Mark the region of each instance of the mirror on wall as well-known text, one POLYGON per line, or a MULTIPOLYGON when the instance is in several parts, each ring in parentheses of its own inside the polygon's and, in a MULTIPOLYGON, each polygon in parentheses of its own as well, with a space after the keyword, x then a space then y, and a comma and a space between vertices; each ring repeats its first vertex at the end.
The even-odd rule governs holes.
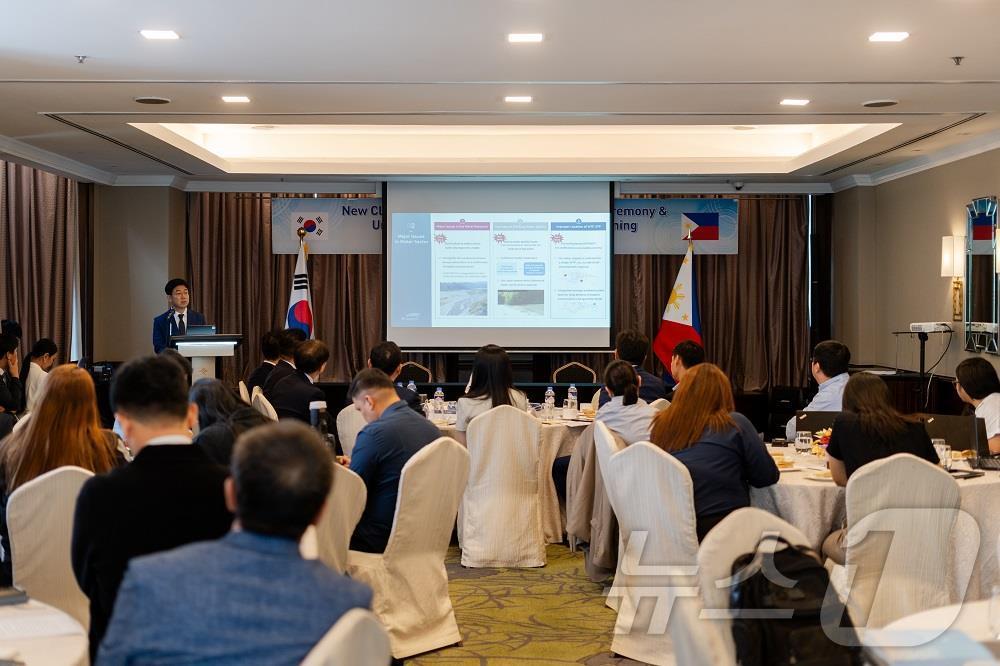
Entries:
POLYGON ((998 270, 1000 259, 997 254, 997 197, 980 197, 967 204, 968 225, 967 230, 967 253, 965 308, 966 336, 966 351, 1000 353, 998 346, 998 270))

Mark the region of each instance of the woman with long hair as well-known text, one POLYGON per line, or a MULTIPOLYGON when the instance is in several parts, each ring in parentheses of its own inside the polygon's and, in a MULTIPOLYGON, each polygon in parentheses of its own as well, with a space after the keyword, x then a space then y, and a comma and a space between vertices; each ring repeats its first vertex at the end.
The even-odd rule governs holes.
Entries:
POLYGON ((974 357, 962 361, 956 368, 956 376, 955 387, 960 399, 974 409, 976 417, 985 419, 989 449, 992 454, 1000 454, 1000 380, 994 367, 990 362, 983 358, 974 357))
POLYGON ((6 521, 6 503, 11 493, 30 481, 49 471, 66 466, 78 466, 98 474, 106 472, 125 461, 118 451, 118 438, 111 432, 101 428, 93 379, 86 370, 69 364, 56 367, 48 376, 46 388, 31 418, 23 427, 0 442, 0 535, 3 547, 2 577, 9 585, 11 572, 10 547, 6 521))
MULTIPOLYGON (((924 425, 919 419, 902 415, 893 407, 888 386, 881 378, 870 373, 861 372, 852 375, 844 387, 842 413, 835 418, 827 451, 827 461, 833 479, 837 485, 844 486, 855 471, 866 464, 899 453, 909 453, 937 465, 939 461, 924 425)), ((827 537, 822 546, 822 553, 838 564, 843 564, 845 560, 843 541, 846 530, 840 528, 827 537)))
POLYGON ((193 443, 201 447, 212 460, 221 465, 228 467, 236 438, 250 428, 267 423, 268 419, 238 398, 235 392, 218 379, 204 378, 196 381, 189 392, 189 401, 198 405, 198 433, 194 438, 193 443))
POLYGON ((595 419, 603 422, 613 431, 622 437, 627 444, 639 441, 648 441, 653 419, 658 412, 638 396, 641 381, 632 364, 623 360, 615 360, 606 366, 603 378, 606 393, 611 399, 597 411, 595 419))
POLYGON ((475 355, 469 389, 464 397, 459 399, 456 406, 456 429, 459 440, 465 443, 465 432, 471 419, 497 406, 508 405, 527 411, 528 401, 525 394, 513 388, 513 372, 509 356, 503 348, 490 344, 479 349, 475 355))
POLYGON ((24 415, 32 412, 38 403, 43 392, 48 374, 55 362, 59 347, 51 339, 41 338, 33 346, 30 351, 26 354, 20 367, 20 377, 25 397, 25 406, 24 415))
POLYGON ((688 369, 669 408, 658 413, 653 422, 651 437, 652 442, 674 456, 687 467, 693 483, 699 542, 710 529, 732 511, 750 505, 749 487, 765 487, 778 482, 779 471, 750 421, 735 410, 731 385, 725 374, 715 364, 703 363, 688 369))

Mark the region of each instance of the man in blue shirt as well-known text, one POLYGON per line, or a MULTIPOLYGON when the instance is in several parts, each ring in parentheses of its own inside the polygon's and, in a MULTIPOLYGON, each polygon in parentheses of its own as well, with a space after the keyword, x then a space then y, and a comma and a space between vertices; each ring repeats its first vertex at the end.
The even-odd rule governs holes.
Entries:
MULTIPOLYGON (((809 412, 842 412, 842 401, 844 389, 849 378, 848 372, 850 360, 850 352, 847 346, 837 340, 826 340, 815 346, 810 364, 812 376, 820 386, 814 398, 803 410, 809 412)), ((786 423, 786 438, 790 441, 794 441, 796 434, 796 417, 794 416, 786 423)))
MULTIPOLYGON (((648 403, 666 397, 666 390, 662 379, 645 370, 642 365, 647 355, 649 347, 649 338, 636 329, 627 329, 618 333, 616 337, 616 345, 614 357, 629 362, 633 366, 640 380, 639 391, 639 397, 648 403)), ((610 399, 606 391, 600 391, 599 406, 606 404, 610 399)))
POLYGON ((256 427, 239 438, 233 453, 230 477, 224 483, 226 503, 237 515, 231 533, 217 541, 207 541, 132 560, 117 597, 111 622, 100 648, 97 665, 144 663, 171 664, 298 664, 344 613, 353 608, 370 608, 373 593, 367 586, 334 572, 318 560, 304 560, 299 553, 299 541, 305 529, 319 519, 331 485, 333 460, 316 433, 301 423, 289 422, 256 427))
POLYGON ((391 380, 383 371, 370 368, 357 373, 347 395, 368 423, 358 434, 349 467, 364 480, 367 490, 367 501, 364 511, 351 539, 350 549, 375 553, 384 553, 393 523, 401 473, 407 461, 424 446, 442 436, 437 427, 424 417, 418 414, 399 398, 391 380))

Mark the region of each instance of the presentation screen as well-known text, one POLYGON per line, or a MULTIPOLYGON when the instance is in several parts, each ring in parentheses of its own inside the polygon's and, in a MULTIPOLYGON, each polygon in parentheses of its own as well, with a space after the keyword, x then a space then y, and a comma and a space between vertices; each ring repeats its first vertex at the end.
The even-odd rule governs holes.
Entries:
POLYGON ((537 349, 606 348, 610 345, 612 233, 608 182, 567 183, 499 182, 491 183, 389 183, 387 191, 387 336, 406 349, 474 349, 491 342, 508 348, 537 349))

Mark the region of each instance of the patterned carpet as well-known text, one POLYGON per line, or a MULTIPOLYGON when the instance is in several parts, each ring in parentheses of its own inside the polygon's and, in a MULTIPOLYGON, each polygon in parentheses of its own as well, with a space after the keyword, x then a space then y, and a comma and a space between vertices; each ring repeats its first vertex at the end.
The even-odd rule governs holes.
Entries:
POLYGON ((584 572, 582 552, 572 553, 565 545, 549 545, 547 549, 548 566, 534 569, 466 569, 459 565, 460 550, 453 547, 449 553, 448 566, 451 596, 464 643, 406 660, 407 666, 453 666, 525 664, 583 664, 589 666, 623 666, 640 664, 632 660, 613 657, 609 650, 616 613, 604 605, 603 585, 591 583, 584 572))

